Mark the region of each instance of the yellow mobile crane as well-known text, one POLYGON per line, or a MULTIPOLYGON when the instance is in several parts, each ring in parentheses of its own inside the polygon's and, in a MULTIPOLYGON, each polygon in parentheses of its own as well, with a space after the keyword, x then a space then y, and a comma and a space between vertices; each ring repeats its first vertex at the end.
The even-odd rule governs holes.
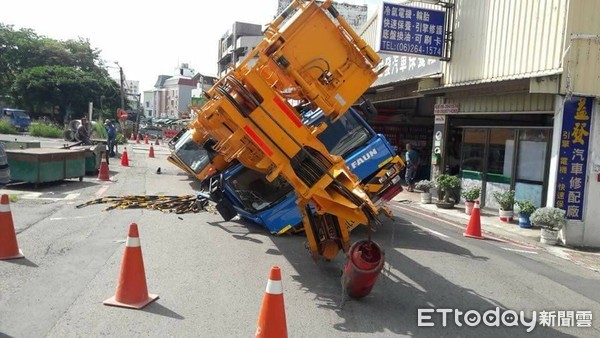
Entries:
POLYGON ((236 159, 245 166, 265 174, 270 182, 280 175, 293 187, 299 198, 297 202, 312 255, 315 260, 322 256, 327 259, 333 259, 340 250, 347 251, 349 247, 349 235, 346 222, 363 224, 371 228, 379 223, 377 209, 341 157, 331 155, 316 136, 327 127, 325 123, 317 126, 304 126, 298 113, 289 102, 294 101, 312 104, 334 120, 342 116, 374 81, 383 69, 377 69, 381 59, 353 30, 332 5, 332 0, 327 0, 320 4, 295 0, 283 13, 267 26, 264 39, 238 66, 233 68, 208 91, 206 104, 196 111, 197 117, 191 124, 193 141, 205 148, 207 144, 218 153, 217 170, 225 169, 226 164, 236 159), (296 11, 295 15, 284 24, 284 20, 296 11), (256 64, 250 64, 256 56, 256 64), (310 205, 315 208, 314 214, 310 205))

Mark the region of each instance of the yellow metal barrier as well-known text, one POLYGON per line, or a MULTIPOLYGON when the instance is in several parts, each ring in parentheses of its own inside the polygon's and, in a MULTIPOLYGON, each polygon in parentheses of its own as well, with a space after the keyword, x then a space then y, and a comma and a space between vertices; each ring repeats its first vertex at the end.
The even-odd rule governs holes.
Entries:
POLYGON ((210 99, 202 108, 196 110, 198 118, 190 125, 198 131, 194 136, 195 141, 202 143, 210 139, 214 142, 213 149, 223 156, 224 161, 239 160, 244 166, 265 173, 270 181, 281 175, 292 185, 299 197, 298 203, 312 254, 316 260, 321 256, 331 260, 341 250, 348 250, 349 237, 346 221, 371 226, 378 222, 378 209, 359 185, 359 180, 348 168, 341 157, 331 155, 316 136, 326 127, 322 126, 309 127, 303 124, 300 116, 287 100, 293 99, 313 104, 335 119, 343 115, 348 109, 377 78, 376 68, 380 60, 376 53, 338 16, 330 0, 320 5, 313 1, 309 3, 294 1, 284 15, 297 7, 299 14, 280 31, 281 17, 268 26, 266 37, 244 61, 224 77, 208 92, 210 99), (258 59, 252 67, 249 62, 255 55, 258 59), (316 208, 316 214, 311 214, 309 204, 316 208), (333 16, 333 20, 327 15, 326 10, 333 16))

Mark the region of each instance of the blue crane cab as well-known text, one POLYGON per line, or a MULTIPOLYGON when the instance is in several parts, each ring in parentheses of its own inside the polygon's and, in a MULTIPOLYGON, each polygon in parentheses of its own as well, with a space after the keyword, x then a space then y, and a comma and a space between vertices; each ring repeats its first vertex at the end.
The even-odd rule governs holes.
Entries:
MULTIPOLYGON (((376 133, 361 116, 357 111, 351 108, 348 112, 333 122, 319 110, 312 111, 307 109, 300 111, 305 125, 318 125, 325 122, 329 126, 318 135, 319 140, 323 143, 331 154, 343 157, 347 165, 360 180, 372 201, 376 204, 382 204, 390 200, 402 190, 400 183, 400 172, 404 165, 384 136, 376 133)), ((220 187, 219 202, 227 204, 229 209, 233 208, 235 212, 222 212, 217 204, 217 209, 225 219, 230 219, 235 213, 266 228, 273 234, 281 234, 301 224, 301 217, 296 203, 297 197, 292 187, 280 176, 270 183, 264 174, 245 167, 238 163, 234 163, 221 173, 217 173, 220 187)), ((171 145, 171 156, 170 161, 194 176, 211 163, 212 157, 205 147, 197 146, 191 139, 191 130, 179 135, 171 145)))

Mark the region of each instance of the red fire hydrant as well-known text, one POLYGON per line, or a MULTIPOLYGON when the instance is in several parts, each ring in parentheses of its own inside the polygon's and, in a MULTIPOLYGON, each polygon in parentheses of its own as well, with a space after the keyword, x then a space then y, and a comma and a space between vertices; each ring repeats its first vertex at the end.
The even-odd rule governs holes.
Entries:
POLYGON ((369 294, 376 282, 377 278, 383 267, 385 259, 385 254, 375 242, 368 240, 363 240, 353 244, 347 254, 347 258, 342 279, 342 283, 348 295, 353 298, 361 298, 369 294))

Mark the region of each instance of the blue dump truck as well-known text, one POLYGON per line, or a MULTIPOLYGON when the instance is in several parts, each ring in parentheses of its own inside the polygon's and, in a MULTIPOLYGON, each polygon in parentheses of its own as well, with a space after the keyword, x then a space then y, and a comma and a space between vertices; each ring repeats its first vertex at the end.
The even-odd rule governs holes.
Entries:
MULTIPOLYGON (((301 111, 303 122, 308 125, 318 125, 324 122, 329 125, 318 137, 332 155, 342 156, 348 166, 360 180, 372 201, 380 208, 385 208, 385 203, 402 191, 400 173, 404 165, 384 136, 377 134, 373 130, 357 111, 352 108, 334 123, 319 110, 314 111, 307 109, 301 111)), ((291 186, 280 176, 270 183, 264 174, 252 170, 234 162, 230 167, 219 173, 215 171, 210 178, 205 180, 213 193, 217 184, 222 202, 229 206, 224 210, 217 205, 217 209, 226 220, 230 219, 235 213, 264 227, 274 234, 281 234, 301 225, 301 218, 296 202, 297 198, 291 186)), ((209 166, 212 160, 211 150, 199 146, 193 143, 189 130, 175 137, 171 145, 170 161, 194 176, 209 166)), ((351 229, 357 225, 347 224, 351 229)))
POLYGON ((2 108, 1 118, 7 120, 12 125, 16 128, 21 131, 27 131, 31 123, 30 117, 26 111, 20 109, 6 108, 2 108))

